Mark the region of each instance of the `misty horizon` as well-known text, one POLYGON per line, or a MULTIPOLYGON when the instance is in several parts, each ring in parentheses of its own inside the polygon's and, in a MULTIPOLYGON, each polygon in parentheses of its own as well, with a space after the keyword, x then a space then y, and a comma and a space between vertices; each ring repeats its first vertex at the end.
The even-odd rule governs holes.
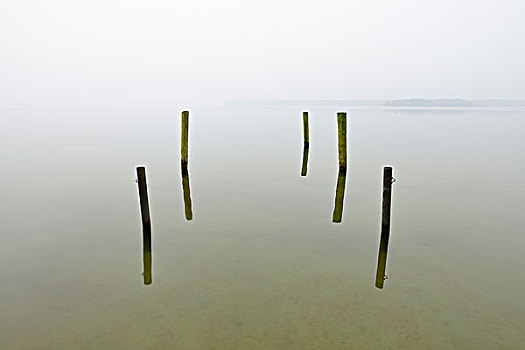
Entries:
POLYGON ((59 0, 44 2, 27 0, 0 4, 0 29, 4 35, 0 39, 0 108, 48 108, 88 106, 100 107, 125 106, 144 108, 151 106, 198 105, 234 100, 319 99, 341 100, 354 99, 460 98, 469 100, 490 99, 525 99, 525 27, 521 17, 525 10, 525 2, 515 0, 499 1, 442 1, 438 2, 405 0, 394 3, 379 0, 363 3, 350 3, 343 1, 242 3, 232 0, 220 2, 176 3, 161 0, 148 4, 141 2, 96 1, 80 5, 59 0))

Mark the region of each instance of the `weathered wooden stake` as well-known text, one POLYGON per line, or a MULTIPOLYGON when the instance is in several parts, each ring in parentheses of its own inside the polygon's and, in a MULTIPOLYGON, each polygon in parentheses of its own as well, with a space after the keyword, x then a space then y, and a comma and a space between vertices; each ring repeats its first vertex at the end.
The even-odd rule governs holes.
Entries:
POLYGON ((346 136, 347 132, 346 119, 346 112, 337 112, 338 135, 338 142, 339 164, 339 169, 346 169, 347 157, 347 141, 346 136))
POLYGON ((382 207, 382 215, 381 234, 377 268, 375 284, 377 288, 382 289, 386 278, 385 271, 386 273, 386 266, 390 229, 391 207, 392 185, 394 181, 392 167, 384 167, 383 182, 382 207))
POLYGON ((152 283, 152 265, 151 242, 151 230, 147 229, 143 229, 143 264, 144 270, 143 274, 144 280, 144 285, 148 285, 152 283))
POLYGON ((303 112, 303 156, 302 163, 301 176, 306 176, 307 174, 308 155, 309 153, 309 131, 308 116, 308 112, 304 111, 306 112, 303 112))
POLYGON ((343 209, 344 203, 344 197, 346 181, 346 168, 340 168, 338 173, 338 177, 336 189, 336 193, 335 202, 332 221, 339 224, 342 220, 343 209))
POLYGON ((303 114, 303 125, 304 143, 304 147, 308 148, 309 146, 309 127, 308 112, 304 111, 303 114))
POLYGON ((303 147, 303 154, 302 165, 301 176, 306 176, 307 174, 308 158, 309 152, 309 148, 307 143, 305 143, 303 147))
POLYGON ((139 196, 142 220, 143 232, 143 260, 144 270, 143 274, 144 280, 144 284, 148 285, 152 283, 151 262, 151 226, 148 197, 146 177, 145 167, 137 167, 137 179, 139 190, 139 196))
POLYGON ((187 164, 181 163, 182 182, 183 190, 183 195, 185 207, 185 217, 188 221, 192 220, 193 215, 192 214, 192 207, 190 189, 189 176, 187 166, 187 164))
POLYGON ((183 111, 182 113, 181 124, 181 163, 184 164, 188 164, 188 138, 189 132, 188 134, 189 124, 189 112, 187 111, 183 111))

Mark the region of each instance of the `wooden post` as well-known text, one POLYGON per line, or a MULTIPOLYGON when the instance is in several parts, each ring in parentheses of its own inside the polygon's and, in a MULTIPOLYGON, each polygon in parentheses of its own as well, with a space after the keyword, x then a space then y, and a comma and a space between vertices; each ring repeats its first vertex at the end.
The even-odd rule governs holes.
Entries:
POLYGON ((185 209, 185 217, 188 221, 192 220, 193 215, 192 214, 192 207, 190 190, 189 175, 188 173, 187 164, 181 163, 182 182, 183 190, 183 194, 185 209))
POLYGON ((308 155, 309 153, 309 131, 308 116, 308 112, 304 111, 306 112, 303 112, 303 156, 302 163, 301 176, 306 176, 307 174, 308 155))
POLYGON ((189 116, 189 112, 187 111, 183 111, 182 113, 181 124, 181 163, 184 164, 188 164, 188 142, 189 116))
POLYGON ((143 229, 151 229, 150 216, 148 198, 145 167, 136 167, 137 175, 137 179, 139 190, 139 196, 141 212, 143 229))
POLYGON ((307 174, 308 157, 309 153, 309 148, 307 143, 305 143, 303 147, 303 154, 302 165, 301 176, 306 176, 307 174))
POLYGON ((143 229, 143 263, 144 273, 143 271, 144 283, 146 285, 150 285, 152 282, 152 265, 151 242, 151 230, 147 229, 143 229))
POLYGON ((338 135, 338 142, 339 164, 339 169, 346 169, 347 157, 347 141, 346 136, 347 132, 346 121, 346 112, 337 112, 338 135))
POLYGON ((338 173, 338 177, 336 189, 336 194, 334 208, 332 221, 335 223, 340 223, 342 220, 343 209, 344 203, 344 197, 346 181, 346 168, 340 168, 338 173))
POLYGON ((308 112, 304 111, 303 114, 303 125, 304 143, 304 147, 308 148, 309 146, 309 127, 308 112))
POLYGON ((375 284, 377 288, 382 289, 383 287, 386 276, 386 266, 390 229, 391 207, 392 185, 394 181, 392 167, 384 167, 383 182, 382 207, 382 213, 381 234, 376 275, 376 280, 375 284))
POLYGON ((139 196, 142 220, 143 234, 143 262, 144 270, 143 274, 144 280, 144 284, 148 285, 152 283, 151 262, 151 225, 149 207, 147 188, 145 167, 137 167, 137 179, 139 190, 139 196))
POLYGON ((337 112, 338 138, 338 150, 339 166, 338 179, 336 189, 336 193, 335 202, 332 221, 339 224, 342 220, 343 209, 344 203, 344 196, 346 181, 347 157, 347 144, 346 135, 347 131, 346 122, 346 112, 337 112))

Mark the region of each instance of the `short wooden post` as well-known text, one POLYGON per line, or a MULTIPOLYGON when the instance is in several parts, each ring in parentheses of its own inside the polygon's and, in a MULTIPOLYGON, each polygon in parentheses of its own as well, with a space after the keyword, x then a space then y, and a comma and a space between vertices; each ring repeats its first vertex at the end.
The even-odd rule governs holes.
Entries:
POLYGON ((189 112, 187 111, 183 111, 182 113, 181 124, 181 163, 184 164, 188 164, 188 139, 189 131, 188 133, 189 125, 189 112))
POLYGON ((337 112, 338 135, 338 142, 339 164, 339 169, 346 169, 347 157, 347 141, 346 136, 347 132, 346 119, 346 112, 337 112))
POLYGON ((382 290, 386 276, 386 265, 390 230, 391 208, 392 185, 394 181, 392 167, 384 167, 383 180, 382 209, 382 213, 381 234, 377 268, 375 286, 382 290))
POLYGON ((306 176, 307 174, 307 169, 309 150, 309 129, 308 116, 308 112, 304 111, 303 114, 303 156, 302 163, 301 176, 306 176))
POLYGON ((340 223, 342 220, 344 201, 344 197, 346 181, 346 168, 340 168, 338 173, 338 177, 336 189, 336 192, 334 208, 332 221, 335 223, 340 223))
POLYGON ((151 229, 143 229, 143 266, 144 270, 143 275, 145 285, 150 285, 152 282, 152 264, 151 241, 151 229))
POLYGON ((181 163, 182 182, 183 190, 183 194, 185 209, 185 217, 188 221, 192 220, 193 215, 192 212, 192 206, 190 190, 189 175, 187 167, 187 164, 181 163))
POLYGON ((304 147, 308 148, 309 146, 309 127, 308 112, 304 111, 303 114, 303 131, 304 147))
POLYGON ((143 264, 144 270, 143 274, 144 280, 144 284, 148 285, 152 283, 151 260, 151 226, 148 197, 146 177, 145 167, 137 167, 137 179, 139 190, 139 198, 141 211, 143 232, 143 264))
POLYGON ((139 196, 141 212, 143 229, 151 229, 150 217, 148 197, 145 167, 136 167, 137 175, 137 179, 139 190, 139 196))

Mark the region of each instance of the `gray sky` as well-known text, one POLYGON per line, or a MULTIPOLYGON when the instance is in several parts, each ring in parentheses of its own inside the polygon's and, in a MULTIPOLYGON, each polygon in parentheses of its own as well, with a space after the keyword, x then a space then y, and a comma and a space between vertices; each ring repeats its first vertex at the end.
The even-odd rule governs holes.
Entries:
POLYGON ((442 97, 525 99, 525 0, 491 0, 303 1, 294 0, 236 1, 95 0, 85 1, 63 0, 2 0, 0 4, 0 107, 121 106, 170 106, 191 102, 242 99, 337 99, 442 97))

